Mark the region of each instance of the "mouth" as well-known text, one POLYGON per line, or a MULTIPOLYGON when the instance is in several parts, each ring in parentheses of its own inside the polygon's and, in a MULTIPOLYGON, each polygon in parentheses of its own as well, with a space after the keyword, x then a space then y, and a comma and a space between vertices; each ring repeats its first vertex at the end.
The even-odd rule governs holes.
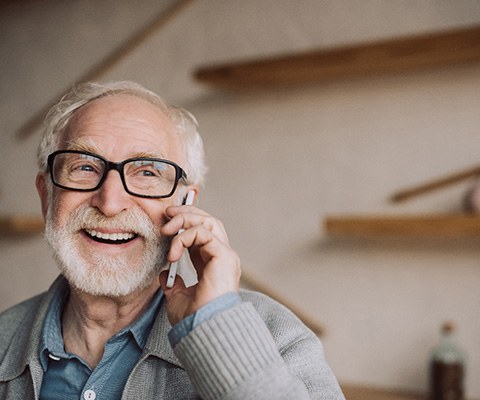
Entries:
POLYGON ((95 241, 101 243, 118 245, 127 243, 133 240, 138 237, 138 234, 131 232, 127 232, 109 233, 101 232, 91 229, 84 229, 86 236, 95 241))

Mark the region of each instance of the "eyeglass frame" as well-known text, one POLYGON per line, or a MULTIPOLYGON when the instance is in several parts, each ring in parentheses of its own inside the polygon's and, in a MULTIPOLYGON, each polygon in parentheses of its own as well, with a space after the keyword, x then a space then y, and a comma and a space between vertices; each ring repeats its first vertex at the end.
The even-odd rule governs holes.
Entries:
POLYGON ((58 150, 48 155, 47 161, 48 168, 51 180, 54 185, 60 188, 67 190, 82 192, 92 192, 98 190, 103 184, 108 174, 112 170, 116 170, 119 174, 124 188, 127 193, 134 196, 144 198, 151 198, 158 199, 171 197, 176 191, 179 181, 182 180, 184 184, 187 184, 187 174, 179 165, 172 161, 160 158, 142 157, 135 157, 129 158, 118 163, 110 161, 99 155, 91 152, 78 150, 58 150), (125 163, 126 164, 135 161, 152 161, 161 162, 173 166, 175 169, 175 181, 171 192, 165 195, 154 196, 152 195, 142 195, 129 190, 125 179, 124 170, 125 163), (105 164, 105 168, 103 174, 98 183, 94 188, 89 189, 73 188, 62 185, 55 181, 53 170, 53 164, 55 157, 59 154, 83 154, 97 158, 105 164))

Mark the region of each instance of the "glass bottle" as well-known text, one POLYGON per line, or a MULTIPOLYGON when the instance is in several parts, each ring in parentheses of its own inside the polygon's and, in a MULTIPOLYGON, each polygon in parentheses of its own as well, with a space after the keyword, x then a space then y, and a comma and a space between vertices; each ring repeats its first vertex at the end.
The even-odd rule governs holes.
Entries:
POLYGON ((454 341, 453 337, 454 331, 454 325, 450 321, 443 324, 441 331, 441 340, 439 344, 433 348, 429 363, 430 374, 429 391, 429 400, 464 400, 464 395, 463 383, 464 375, 464 356, 454 341))

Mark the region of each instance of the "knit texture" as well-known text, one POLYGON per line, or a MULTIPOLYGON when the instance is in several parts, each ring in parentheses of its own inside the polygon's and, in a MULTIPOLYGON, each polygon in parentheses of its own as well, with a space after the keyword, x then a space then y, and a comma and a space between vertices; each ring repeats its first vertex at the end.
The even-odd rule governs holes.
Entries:
MULTIPOLYGON (((173 352, 167 336, 171 327, 166 314, 166 305, 163 301, 142 355, 129 377, 122 396, 123 400, 152 399, 234 399, 243 400, 304 399, 345 400, 333 374, 325 360, 322 346, 318 338, 291 312, 270 298, 255 292, 241 291, 242 303, 218 314, 197 326, 192 332, 180 341, 173 352)), ((0 314, 0 400, 29 400, 38 399, 43 374, 39 360, 39 341, 45 314, 52 297, 52 292, 67 282, 60 277, 52 286, 48 292, 20 304, 0 314)))

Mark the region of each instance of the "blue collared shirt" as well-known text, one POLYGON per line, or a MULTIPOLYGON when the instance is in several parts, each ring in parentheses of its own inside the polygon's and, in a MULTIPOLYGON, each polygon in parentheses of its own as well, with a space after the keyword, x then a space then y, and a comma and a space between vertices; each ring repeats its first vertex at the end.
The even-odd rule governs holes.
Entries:
POLYGON ((44 376, 39 399, 51 400, 62 399, 83 399, 87 400, 102 399, 119 399, 129 375, 141 354, 156 316, 163 294, 160 289, 155 295, 145 313, 132 324, 123 329, 108 340, 105 346, 103 357, 94 370, 93 370, 78 356, 65 351, 61 328, 61 314, 69 293, 68 285, 63 285, 60 290, 56 293, 48 311, 43 329, 40 351, 40 359, 44 372, 44 376))
MULTIPOLYGON (((69 293, 68 285, 65 281, 53 298, 45 319, 40 347, 40 361, 44 371, 44 377, 41 389, 40 399, 56 400, 77 399, 92 400, 96 399, 108 400, 119 399, 129 375, 140 357, 153 324, 163 297, 163 292, 159 289, 145 313, 131 325, 123 329, 107 341, 102 359, 93 371, 78 355, 65 352, 61 328, 61 315, 69 293)), ((170 330, 169 335, 170 344, 174 347, 199 324, 211 318, 216 314, 240 303, 240 296, 236 293, 228 293, 211 302, 183 320, 170 330)))

